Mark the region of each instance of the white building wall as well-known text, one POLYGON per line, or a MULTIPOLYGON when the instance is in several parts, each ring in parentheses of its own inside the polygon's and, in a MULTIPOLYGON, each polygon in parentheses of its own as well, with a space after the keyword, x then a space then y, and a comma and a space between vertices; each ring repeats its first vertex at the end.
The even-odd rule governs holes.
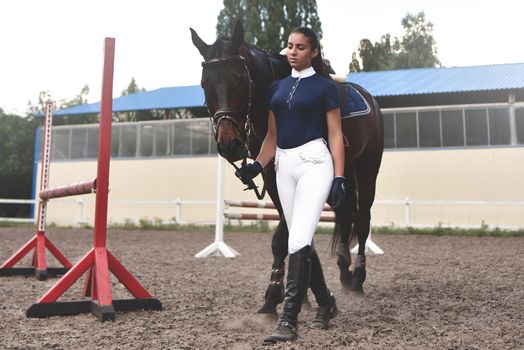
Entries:
POLYGON ((377 188, 377 198, 378 202, 373 211, 373 222, 387 224, 406 225, 406 206, 380 204, 380 200, 403 199, 408 198, 412 201, 430 201, 473 202, 438 205, 432 204, 414 204, 409 207, 410 224, 414 226, 423 225, 479 226, 483 224, 502 227, 510 226, 524 227, 524 147, 498 148, 411 151, 386 151, 384 156, 377 188), (521 202, 507 205, 499 202, 521 202), (491 205, 478 202, 491 202, 491 205))
MULTIPOLYGON (((503 227, 524 227, 524 147, 497 148, 385 151, 378 180, 376 202, 372 211, 372 224, 403 226, 435 226, 440 224, 455 226, 478 226, 482 224, 503 227), (471 201, 475 203, 463 204, 458 203, 441 205, 416 203, 419 201, 471 201), (401 204, 384 204, 390 200, 401 202, 407 198, 414 203, 408 206, 401 204), (481 201, 494 202, 490 205, 476 203, 481 201), (501 202, 509 202, 518 202, 506 205, 501 202)), ((176 214, 176 203, 143 204, 139 201, 173 201, 177 199, 196 201, 216 201, 217 171, 218 162, 216 156, 206 157, 140 159, 116 159, 111 161, 108 223, 138 222, 142 219, 166 222, 174 221, 176 214)), ((48 209, 48 223, 76 226, 80 218, 90 225, 94 222, 94 194, 73 197, 51 200, 48 209), (83 210, 78 203, 79 199, 83 202, 83 210)), ((50 188, 96 177, 96 162, 92 161, 68 162, 51 162, 50 188)), ((213 203, 201 204, 183 204, 179 221, 187 222, 214 223, 215 209, 213 203)), ((253 191, 243 191, 243 186, 234 175, 234 169, 226 163, 225 199, 256 200, 253 191)), ((229 208, 230 212, 269 212, 264 210, 229 208)))

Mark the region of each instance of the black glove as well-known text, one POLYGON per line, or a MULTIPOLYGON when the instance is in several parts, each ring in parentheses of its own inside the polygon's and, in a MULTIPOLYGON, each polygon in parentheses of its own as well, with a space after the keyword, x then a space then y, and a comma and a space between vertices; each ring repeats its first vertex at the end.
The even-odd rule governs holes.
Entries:
POLYGON ((345 183, 344 185, 345 178, 341 176, 338 176, 333 179, 331 190, 330 193, 330 200, 331 206, 334 210, 340 207, 344 204, 346 191, 345 188, 345 183))
POLYGON ((235 174, 245 185, 249 185, 253 178, 255 177, 262 172, 263 168, 262 164, 258 161, 253 162, 255 163, 247 164, 243 166, 235 172, 235 174))

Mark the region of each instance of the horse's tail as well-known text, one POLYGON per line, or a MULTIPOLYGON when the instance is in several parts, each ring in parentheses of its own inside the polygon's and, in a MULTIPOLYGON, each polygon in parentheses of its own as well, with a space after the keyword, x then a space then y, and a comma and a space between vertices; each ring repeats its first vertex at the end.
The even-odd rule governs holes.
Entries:
POLYGON ((336 220, 334 230, 332 235, 330 244, 331 246, 331 253, 334 255, 336 255, 337 251, 337 247, 340 240, 342 234, 342 230, 339 223, 336 220))
POLYGON ((348 235, 347 244, 351 244, 357 238, 357 234, 355 230, 353 224, 351 228, 347 228, 346 224, 342 223, 337 220, 335 223, 335 227, 331 239, 330 246, 332 254, 336 255, 338 251, 337 249, 339 243, 346 240, 342 240, 343 235, 348 235))
POLYGON ((357 238, 357 234, 353 224, 353 215, 357 204, 356 199, 355 182, 353 178, 353 174, 348 170, 345 175, 349 182, 348 186, 350 190, 342 207, 335 210, 335 225, 331 240, 331 250, 333 254, 337 254, 337 247, 340 241, 349 244, 357 238))

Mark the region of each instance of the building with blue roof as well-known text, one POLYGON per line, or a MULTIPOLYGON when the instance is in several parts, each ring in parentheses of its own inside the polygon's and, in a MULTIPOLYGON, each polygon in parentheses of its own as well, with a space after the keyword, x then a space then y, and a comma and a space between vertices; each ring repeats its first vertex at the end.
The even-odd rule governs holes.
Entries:
POLYGON ((383 108, 456 104, 490 103, 507 102, 513 94, 515 101, 524 101, 524 62, 515 64, 508 64, 462 67, 438 68, 421 68, 373 72, 351 73, 347 75, 347 80, 358 84, 364 87, 379 100, 379 105, 383 108))
MULTIPOLYGON (((510 95, 514 95, 516 101, 524 101, 524 62, 514 64, 505 64, 467 67, 433 68, 419 68, 399 70, 351 73, 347 74, 346 81, 356 83, 366 88, 370 93, 376 97, 381 108, 424 106, 461 103, 465 104, 480 103, 507 102, 510 95)), ((118 112, 157 109, 172 109, 204 107, 204 93, 200 86, 182 86, 178 87, 167 87, 145 92, 140 92, 113 99, 113 111, 118 112)), ((55 116, 98 113, 100 107, 99 102, 67 108, 62 110, 55 111, 55 116)))
MULTIPOLYGON (((346 80, 363 86, 376 97, 384 116, 385 149, 377 185, 377 196, 372 213, 373 225, 417 226, 451 226, 474 227, 485 225, 500 227, 524 228, 524 67, 524 63, 467 67, 427 68, 372 72, 348 73, 346 80)), ((212 203, 216 192, 216 144, 204 104, 204 94, 199 85, 163 88, 114 98, 113 112, 155 110, 165 114, 168 120, 114 123, 112 128, 110 222, 138 221, 147 218, 154 220, 186 222, 213 222, 215 207, 194 204, 203 202, 212 203), (174 110, 186 110, 191 117, 187 119, 168 119, 174 110)), ((61 185, 77 181, 85 174, 94 174, 98 143, 98 124, 56 126, 53 131, 53 146, 52 185, 61 185)), ((78 221, 91 223, 92 217, 57 202, 48 214, 49 221, 72 226, 78 221)), ((231 166, 226 171, 226 199, 253 200, 252 193, 242 191, 231 166)), ((93 103, 55 111, 55 116, 99 113, 99 103, 93 103)), ((82 207, 83 213, 92 213, 92 204, 85 202, 82 207)))

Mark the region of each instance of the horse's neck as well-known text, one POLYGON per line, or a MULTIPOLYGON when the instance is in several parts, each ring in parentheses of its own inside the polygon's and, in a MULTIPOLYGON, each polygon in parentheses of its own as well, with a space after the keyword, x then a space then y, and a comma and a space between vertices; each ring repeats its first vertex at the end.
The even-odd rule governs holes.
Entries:
POLYGON ((244 44, 240 49, 242 55, 247 58, 249 69, 254 83, 258 90, 266 92, 268 87, 273 81, 282 79, 289 75, 292 70, 286 60, 279 59, 266 51, 255 46, 244 44))
POLYGON ((267 127, 268 121, 267 116, 268 112, 267 103, 267 97, 268 89, 271 83, 276 80, 282 79, 289 75, 291 71, 288 62, 275 57, 265 51, 255 47, 245 46, 243 54, 247 59, 251 77, 254 85, 254 92, 252 98, 252 113, 251 117, 254 137, 250 140, 250 150, 253 156, 257 155, 260 149, 263 140, 267 132, 267 127))
POLYGON ((283 60, 275 57, 274 56, 270 56, 270 61, 273 68, 273 80, 278 80, 283 79, 291 74, 291 68, 288 63, 287 60, 283 60))

